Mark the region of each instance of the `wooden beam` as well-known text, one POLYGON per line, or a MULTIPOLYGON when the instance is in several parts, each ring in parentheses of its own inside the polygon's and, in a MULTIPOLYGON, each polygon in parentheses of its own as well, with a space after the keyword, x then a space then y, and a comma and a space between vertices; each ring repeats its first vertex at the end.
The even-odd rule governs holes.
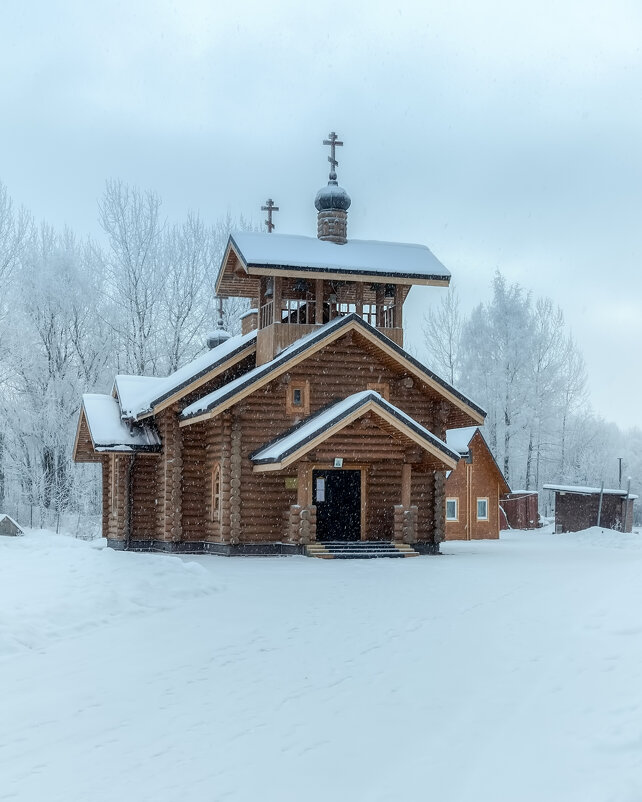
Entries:
POLYGON ((411 487, 412 467, 410 463, 405 463, 402 465, 401 488, 401 503, 404 508, 408 510, 411 505, 411 487))
POLYGON ((323 306, 324 284, 323 279, 316 278, 315 281, 315 324, 323 324, 323 306))

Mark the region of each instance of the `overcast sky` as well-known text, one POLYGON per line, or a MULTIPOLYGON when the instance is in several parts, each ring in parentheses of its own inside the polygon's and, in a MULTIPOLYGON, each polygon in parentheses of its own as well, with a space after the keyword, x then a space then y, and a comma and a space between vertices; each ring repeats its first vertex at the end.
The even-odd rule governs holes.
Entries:
MULTIPOLYGON (((15 200, 56 225, 67 224, 82 233, 97 234, 96 201, 107 178, 114 177, 160 192, 170 218, 194 209, 213 219, 227 213, 260 216, 258 207, 270 195, 281 207, 277 220, 279 233, 316 234, 314 194, 327 181, 327 154, 320 141, 335 129, 346 143, 339 153, 339 181, 350 192, 349 237, 424 242, 452 272, 466 310, 488 297, 494 269, 560 304, 588 363, 591 400, 597 412, 623 426, 640 424, 642 321, 641 248, 642 178, 642 3, 621 1, 459 2, 283 2, 279 0, 112 2, 1 0, 0 13, 0 177, 15 200)), ((407 306, 413 334, 418 334, 424 311, 443 291, 437 288, 414 288, 407 306)))

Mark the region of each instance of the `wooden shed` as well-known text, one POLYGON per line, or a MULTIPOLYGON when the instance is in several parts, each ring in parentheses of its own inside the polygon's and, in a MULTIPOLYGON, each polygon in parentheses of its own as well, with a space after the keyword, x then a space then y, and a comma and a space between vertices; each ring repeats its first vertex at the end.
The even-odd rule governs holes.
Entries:
POLYGON ((543 489, 553 491, 555 498, 555 533, 580 531, 598 525, 605 528, 631 533, 633 522, 633 505, 637 496, 620 489, 612 489, 591 487, 545 484, 543 489))
POLYGON ((502 496, 500 503, 500 523, 501 529, 534 529, 539 527, 539 514, 538 505, 539 499, 537 491, 513 491, 502 496))
POLYGON ((0 514, 0 536, 19 536, 24 534, 24 532, 20 526, 7 514, 0 514))
POLYGON ((510 492, 510 488, 494 458, 480 427, 474 426, 461 429, 449 430, 446 437, 447 444, 460 455, 460 460, 456 468, 448 474, 446 482, 445 517, 446 540, 494 539, 499 537, 500 527, 500 496, 510 492))

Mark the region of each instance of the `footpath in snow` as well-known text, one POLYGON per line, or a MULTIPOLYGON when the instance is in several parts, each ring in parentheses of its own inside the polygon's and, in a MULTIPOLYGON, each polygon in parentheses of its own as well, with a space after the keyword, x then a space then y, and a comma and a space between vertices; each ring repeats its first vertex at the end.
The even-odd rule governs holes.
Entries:
POLYGON ((326 561, 295 557, 282 559, 194 557, 124 553, 44 532, 0 540, 0 799, 24 802, 250 802, 385 801, 494 802, 640 802, 642 788, 642 536, 591 530, 573 535, 514 532, 497 542, 445 543, 443 556, 402 560, 326 561))

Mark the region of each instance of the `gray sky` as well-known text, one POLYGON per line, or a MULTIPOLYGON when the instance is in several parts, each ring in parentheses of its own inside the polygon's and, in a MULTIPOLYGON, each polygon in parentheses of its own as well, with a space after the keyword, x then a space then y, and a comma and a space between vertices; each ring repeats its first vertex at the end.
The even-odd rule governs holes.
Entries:
MULTIPOLYGON (((560 304, 588 363, 591 398, 596 411, 623 426, 638 424, 642 382, 638 351, 642 343, 641 229, 642 175, 642 3, 621 0, 570 2, 385 2, 302 3, 277 0, 112 2, 2 0, 0 18, 0 176, 15 199, 54 224, 67 223, 82 233, 97 233, 96 204, 106 178, 117 177, 161 193, 169 217, 194 209, 213 219, 228 211, 259 217, 258 206, 271 194, 282 208, 276 222, 281 233, 316 234, 315 192, 327 179, 326 150, 319 144, 332 128, 346 143, 339 155, 339 181, 350 192, 349 237, 425 242, 451 270, 466 310, 487 297, 494 269, 560 304)), ((424 311, 441 290, 414 288, 407 313, 417 334, 424 311)))

